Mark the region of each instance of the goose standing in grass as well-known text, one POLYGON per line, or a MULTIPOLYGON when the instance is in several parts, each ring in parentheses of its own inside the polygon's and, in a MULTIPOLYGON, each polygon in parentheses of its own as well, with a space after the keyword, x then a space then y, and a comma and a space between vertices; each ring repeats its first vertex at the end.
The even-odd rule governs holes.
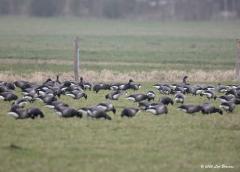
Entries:
POLYGON ((176 97, 174 99, 176 103, 180 103, 183 104, 185 99, 185 98, 184 94, 180 93, 176 93, 174 97, 176 97))
POLYGON ((212 99, 216 100, 217 97, 215 93, 211 90, 204 90, 201 94, 201 96, 205 95, 206 96, 208 100, 212 99))
POLYGON ((74 99, 80 99, 84 97, 86 100, 87 98, 87 94, 81 91, 77 90, 74 90, 68 93, 65 93, 66 95, 72 97, 74 99))
POLYGON ((111 111, 115 114, 116 112, 116 110, 113 104, 111 103, 100 103, 95 106, 94 107, 94 108, 99 110, 100 111, 108 112, 111 111))
POLYGON ((168 113, 168 109, 167 106, 166 106, 163 104, 159 104, 159 105, 148 107, 147 106, 146 112, 150 112, 155 115, 167 114, 168 113))
POLYGON ((93 86, 93 92, 94 90, 97 94, 100 90, 110 90, 110 86, 111 87, 109 84, 99 83, 101 84, 97 84, 93 86))
POLYGON ((135 102, 140 102, 145 100, 152 101, 150 100, 154 100, 155 96, 155 93, 152 91, 150 91, 146 94, 137 93, 139 94, 133 94, 127 97, 127 99, 135 102))
POLYGON ((233 112, 236 106, 234 102, 233 101, 230 101, 226 102, 222 102, 220 106, 220 108, 224 109, 226 112, 233 112))
POLYGON ((9 101, 9 102, 15 100, 19 99, 17 98, 19 97, 11 92, 3 92, 1 93, 0 94, 0 100, 9 101))
POLYGON ((178 107, 179 109, 187 113, 194 114, 192 113, 200 112, 202 110, 202 106, 198 105, 193 105, 187 104, 189 105, 182 105, 178 107))
POLYGON ((8 116, 9 115, 15 118, 16 119, 25 119, 29 118, 34 119, 38 117, 43 118, 44 118, 44 115, 42 111, 38 108, 34 108, 24 109, 22 108, 18 105, 12 105, 10 111, 8 112, 8 116))
POLYGON ((167 97, 164 97, 160 98, 160 103, 164 104, 165 105, 169 105, 169 104, 173 105, 174 103, 172 99, 173 98, 167 97))
POLYGON ((105 96, 106 99, 113 100, 117 100, 121 97, 120 96, 124 94, 125 93, 119 90, 116 91, 112 91, 114 92, 109 93, 106 95, 105 96))
POLYGON ((74 109, 67 106, 58 106, 56 110, 56 112, 60 117, 65 118, 69 118, 76 117, 81 118, 82 116, 81 112, 78 111, 74 109))
POLYGON ((128 118, 136 116, 137 113, 141 111, 140 110, 136 108, 124 108, 121 113, 121 117, 130 117, 128 118))
POLYGON ((224 112, 220 109, 215 107, 209 103, 205 103, 202 105, 202 110, 200 111, 204 114, 219 113, 221 116, 223 113, 224 112))

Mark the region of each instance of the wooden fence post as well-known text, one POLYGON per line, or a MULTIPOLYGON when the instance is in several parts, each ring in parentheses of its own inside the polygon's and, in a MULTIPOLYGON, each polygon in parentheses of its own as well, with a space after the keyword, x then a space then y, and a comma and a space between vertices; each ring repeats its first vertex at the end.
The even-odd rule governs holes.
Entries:
POLYGON ((236 68, 235 66, 236 78, 238 80, 240 80, 240 39, 237 39, 236 42, 236 46, 237 44, 236 49, 237 47, 236 54, 236 68))
POLYGON ((75 37, 77 38, 74 40, 74 77, 76 82, 79 82, 79 72, 80 66, 79 59, 80 55, 79 44, 79 37, 75 37))

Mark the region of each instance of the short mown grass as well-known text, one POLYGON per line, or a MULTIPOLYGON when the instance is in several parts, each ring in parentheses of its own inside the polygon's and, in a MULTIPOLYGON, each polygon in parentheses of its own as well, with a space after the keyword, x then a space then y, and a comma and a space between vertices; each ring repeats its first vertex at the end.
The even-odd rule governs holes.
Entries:
MULTIPOLYGON (((1 161, 0 171, 13 171, 17 172, 40 171, 101 171, 157 171, 204 171, 207 169, 201 169, 199 165, 222 165, 222 164, 234 166, 230 171, 239 171, 240 157, 239 153, 240 149, 239 143, 240 129, 239 107, 232 113, 226 113, 222 116, 217 114, 204 116, 200 112, 194 115, 190 115, 177 110, 177 105, 169 106, 169 115, 155 116, 149 113, 142 112, 132 119, 121 118, 120 114, 123 107, 137 107, 135 103, 127 101, 123 96, 119 101, 113 102, 117 109, 117 113, 115 115, 111 113, 112 121, 85 119, 61 119, 53 111, 45 108, 40 101, 28 106, 36 106, 41 108, 46 115, 44 119, 30 120, 15 120, 6 115, 11 103, 0 101, 1 112, 0 113, 0 124, 1 128, 0 139, 0 163, 1 161)), ((97 94, 87 90, 88 100, 75 100, 62 95, 61 100, 76 108, 93 105, 105 101, 104 96, 108 91, 103 91, 97 94)), ((197 97, 188 95, 185 103, 199 104, 208 101, 203 97, 197 97)), ((145 84, 138 92, 146 92, 146 90, 155 90, 150 86, 153 84, 145 84)), ((156 101, 163 96, 157 93, 156 101)), ((220 171, 225 171, 230 169, 220 169, 220 171)), ((219 103, 211 101, 217 106, 219 103)))
MULTIPOLYGON (((58 61, 65 60, 71 62, 73 57, 73 41, 77 35, 80 37, 80 58, 82 63, 81 68, 88 70, 95 70, 97 71, 105 69, 119 71, 119 72, 138 71, 164 70, 168 69, 183 70, 199 69, 208 70, 225 70, 233 69, 235 65, 235 41, 239 36, 238 29, 240 25, 239 21, 211 22, 158 22, 154 21, 150 22, 131 21, 95 20, 87 20, 75 18, 52 18, 46 19, 42 18, 10 17, 0 17, 1 26, 0 29, 0 58, 2 63, 5 67, 1 66, 0 70, 4 71, 8 70, 8 66, 3 62, 7 59, 28 59, 33 61, 38 60, 46 60, 45 68, 36 66, 40 65, 36 63, 28 66, 28 70, 36 71, 45 71, 47 68, 56 72, 61 71, 46 63, 49 59, 58 61), (119 62, 132 63, 138 62, 139 64, 132 67, 117 66, 119 62), (99 65, 98 62, 106 62, 114 64, 112 65, 99 65), (151 67, 152 63, 160 65, 151 67), (92 63, 85 66, 84 62, 92 63), (140 63, 150 65, 142 65, 140 63)), ((17 67, 17 64, 12 64, 9 67, 14 68, 13 72, 20 73, 29 72, 20 69, 25 67, 17 67)), ((62 65, 61 69, 65 71, 71 71, 68 65, 62 65)))

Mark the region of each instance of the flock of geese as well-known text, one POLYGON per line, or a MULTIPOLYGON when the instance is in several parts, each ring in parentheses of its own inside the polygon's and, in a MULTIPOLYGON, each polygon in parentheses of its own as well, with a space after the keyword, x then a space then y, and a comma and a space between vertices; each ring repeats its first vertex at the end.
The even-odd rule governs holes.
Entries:
POLYGON ((42 110, 37 107, 26 108, 26 104, 30 104, 36 101, 42 101, 46 107, 54 110, 58 116, 65 118, 78 117, 76 118, 88 117, 98 119, 103 119, 110 120, 113 118, 107 113, 111 112, 115 114, 117 111, 112 102, 114 101, 118 101, 120 97, 124 97, 128 101, 132 101, 136 103, 136 106, 132 107, 124 107, 120 114, 123 117, 134 117, 138 112, 145 111, 157 115, 168 114, 168 105, 178 104, 178 109, 190 114, 198 113, 207 114, 217 113, 221 115, 225 112, 233 112, 235 108, 240 102, 240 85, 225 85, 219 84, 215 86, 213 85, 189 84, 187 81, 187 76, 184 77, 182 82, 177 84, 159 83, 153 85, 154 92, 151 90, 146 93, 139 93, 141 86, 141 84, 135 82, 131 79, 126 83, 112 83, 114 84, 102 83, 94 84, 84 81, 82 77, 80 78, 80 82, 66 81, 61 82, 58 75, 56 80, 48 79, 41 84, 37 84, 26 81, 19 80, 14 82, 8 82, 0 81, 0 100, 6 101, 10 102, 10 108, 8 115, 13 117, 16 119, 27 119, 44 118, 45 116, 42 110), (109 93, 105 95, 106 102, 102 102, 89 107, 83 107, 79 109, 75 109, 68 104, 61 101, 61 95, 69 96, 78 101, 85 101, 80 99, 87 99, 88 97, 85 90, 90 90, 94 92, 93 96, 102 90, 109 90, 109 93), (203 104, 186 104, 186 99, 191 96, 198 96, 205 97, 203 104), (16 95, 16 88, 20 89, 21 93, 21 97, 16 95), (134 90, 133 94, 127 96, 127 90, 134 90), (157 94, 161 94, 160 100, 155 100, 157 94), (219 102, 220 106, 215 106, 213 105, 215 101, 219 102))

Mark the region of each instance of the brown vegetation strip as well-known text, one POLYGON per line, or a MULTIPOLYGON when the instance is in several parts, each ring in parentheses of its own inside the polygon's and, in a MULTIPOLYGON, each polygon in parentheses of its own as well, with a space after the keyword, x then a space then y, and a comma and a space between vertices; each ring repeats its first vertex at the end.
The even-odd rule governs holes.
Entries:
MULTIPOLYGON (((125 73, 117 72, 109 70, 103 70, 99 72, 87 70, 82 70, 80 75, 84 77, 85 80, 92 82, 126 82, 131 78, 138 82, 181 82, 181 80, 184 75, 189 75, 189 82, 215 82, 234 81, 234 70, 228 70, 222 71, 224 70, 205 71, 201 70, 185 71, 176 70, 162 71, 156 71, 156 70, 148 72, 142 71, 144 72, 139 72, 133 71, 125 73)), ((33 82, 41 82, 45 80, 49 77, 55 79, 57 74, 50 71, 42 72, 35 72, 28 74, 18 74, 14 73, 10 72, 4 72, 0 74, 0 80, 6 81, 23 80, 27 80, 33 82)), ((61 80, 73 80, 73 73, 61 73, 60 76, 61 80)))

